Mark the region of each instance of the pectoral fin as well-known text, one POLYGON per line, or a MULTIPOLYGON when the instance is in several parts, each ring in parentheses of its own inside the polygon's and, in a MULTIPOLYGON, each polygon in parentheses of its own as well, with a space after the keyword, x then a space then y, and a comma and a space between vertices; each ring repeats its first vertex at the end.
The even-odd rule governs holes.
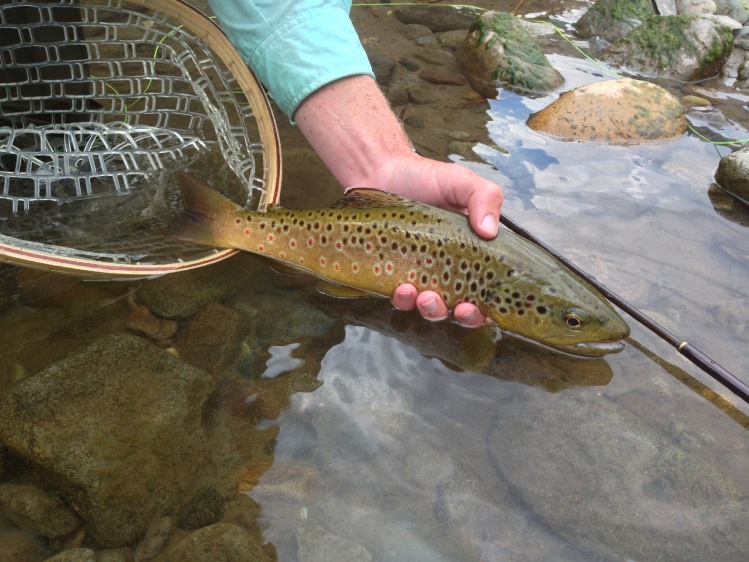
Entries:
POLYGON ((319 290, 318 291, 326 295, 338 298, 347 298, 349 299, 354 298, 371 297, 372 295, 356 289, 341 285, 339 285, 320 280, 315 287, 319 290))
POLYGON ((496 354, 498 345, 501 338, 501 331, 499 327, 492 325, 488 325, 474 329, 464 329, 468 331, 462 338, 460 342, 461 362, 463 366, 476 371, 482 371, 487 368, 494 358, 496 354))

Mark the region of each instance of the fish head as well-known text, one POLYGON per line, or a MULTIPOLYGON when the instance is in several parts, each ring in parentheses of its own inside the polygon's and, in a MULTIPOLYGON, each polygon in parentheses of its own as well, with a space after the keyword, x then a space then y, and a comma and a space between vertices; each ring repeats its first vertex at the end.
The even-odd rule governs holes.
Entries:
POLYGON ((487 293, 488 315, 504 330, 557 350, 575 355, 594 357, 621 351, 630 332, 629 327, 613 307, 597 290, 565 269, 548 274, 540 275, 518 272, 496 284, 487 293))

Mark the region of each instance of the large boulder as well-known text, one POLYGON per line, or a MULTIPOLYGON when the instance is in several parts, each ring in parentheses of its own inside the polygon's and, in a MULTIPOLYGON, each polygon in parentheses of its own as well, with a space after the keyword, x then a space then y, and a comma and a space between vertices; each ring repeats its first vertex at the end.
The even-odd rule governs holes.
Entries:
POLYGON ((671 138, 681 135, 686 129, 685 110, 678 100, 662 87, 647 82, 630 79, 622 79, 590 83, 565 93, 551 104, 529 118, 528 127, 567 140, 587 140, 619 145, 633 144, 644 141, 671 138))
POLYGON ((745 203, 749 206, 749 146, 727 155, 721 158, 715 177, 719 186, 745 203))
POLYGON ((506 87, 526 92, 547 92, 559 86, 564 82, 564 78, 548 61, 541 49, 520 21, 508 13, 489 11, 475 19, 466 38, 457 50, 457 57, 473 89, 486 98, 495 98, 499 87, 506 87))
POLYGON ((608 63, 648 75, 675 79, 691 82, 714 76, 720 72, 731 53, 733 46, 733 35, 730 28, 707 18, 696 15, 680 15, 674 16, 653 17, 613 44, 600 57, 608 63))
POLYGON ((600 37, 610 42, 616 41, 637 27, 655 14, 651 0, 598 0, 578 21, 575 25, 575 31, 581 38, 589 38, 595 36, 600 37))
POLYGON ((30 463, 44 482, 63 496, 84 522, 87 536, 101 547, 115 547, 127 545, 141 537, 151 519, 175 511, 205 476, 216 474, 215 445, 209 444, 207 431, 203 423, 205 406, 214 389, 213 377, 143 339, 129 334, 101 337, 88 346, 15 385, 0 401, 0 442, 16 455, 30 463))

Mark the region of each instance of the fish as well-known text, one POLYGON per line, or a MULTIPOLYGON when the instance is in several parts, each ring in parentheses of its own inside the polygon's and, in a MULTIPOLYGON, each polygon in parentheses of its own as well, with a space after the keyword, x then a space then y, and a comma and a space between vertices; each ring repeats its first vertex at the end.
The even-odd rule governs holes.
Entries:
POLYGON ((337 297, 376 296, 390 298, 401 283, 412 283, 419 291, 432 290, 439 294, 451 310, 461 302, 473 303, 498 330, 571 355, 597 357, 621 351, 630 332, 628 325, 600 293, 537 246, 503 227, 492 241, 480 238, 471 228, 466 216, 372 188, 362 187, 346 189, 342 198, 326 208, 297 210, 270 204, 263 213, 245 209, 224 197, 201 180, 185 172, 177 172, 184 210, 171 225, 167 235, 176 239, 214 247, 238 249, 265 256, 293 270, 316 277, 319 291, 337 297))

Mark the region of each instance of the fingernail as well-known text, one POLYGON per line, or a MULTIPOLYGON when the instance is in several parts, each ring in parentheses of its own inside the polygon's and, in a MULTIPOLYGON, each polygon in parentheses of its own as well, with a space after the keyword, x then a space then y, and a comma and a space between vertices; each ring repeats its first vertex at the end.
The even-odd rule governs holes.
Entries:
POLYGON ((434 299, 431 299, 426 302, 422 303, 422 308, 425 312, 430 314, 436 312, 438 308, 438 304, 437 300, 433 298, 434 299))
POLYGON ((498 231, 498 226, 497 221, 493 215, 490 214, 485 216, 481 223, 482 229, 494 234, 498 231))

